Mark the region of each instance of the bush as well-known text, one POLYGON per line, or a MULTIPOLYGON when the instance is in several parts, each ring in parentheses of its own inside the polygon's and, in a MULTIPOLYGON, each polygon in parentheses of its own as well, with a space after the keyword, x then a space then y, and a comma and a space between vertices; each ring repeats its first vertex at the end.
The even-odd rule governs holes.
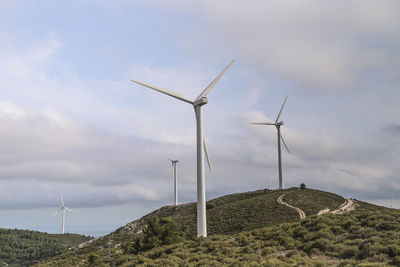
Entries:
POLYGON ((399 255, 400 255, 400 247, 396 245, 391 245, 389 246, 388 247, 388 255, 391 257, 395 257, 399 255))
POLYGON ((358 253, 358 248, 353 246, 349 246, 342 249, 339 253, 339 257, 342 258, 346 259, 350 258, 354 258, 358 253))
POLYGON ((146 229, 144 231, 144 235, 143 239, 136 238, 134 242, 123 245, 123 251, 128 254, 138 254, 139 252, 149 250, 155 247, 158 247, 162 245, 168 245, 176 243, 182 241, 181 235, 182 235, 177 224, 169 217, 161 218, 161 219, 156 216, 154 216, 149 219, 146 229))
POLYGON ((305 189, 306 187, 307 186, 303 183, 301 183, 300 186, 301 189, 305 189))
POLYGON ((98 254, 94 253, 93 253, 89 255, 88 260, 88 265, 91 266, 98 266, 100 262, 100 258, 98 254))
POLYGON ((394 257, 390 263, 393 265, 398 266, 400 266, 400 256, 395 256, 397 257, 394 257))

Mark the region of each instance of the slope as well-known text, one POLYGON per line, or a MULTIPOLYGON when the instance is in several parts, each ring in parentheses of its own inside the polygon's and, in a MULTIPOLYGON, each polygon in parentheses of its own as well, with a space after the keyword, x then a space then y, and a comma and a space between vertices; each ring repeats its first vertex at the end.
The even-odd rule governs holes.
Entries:
MULTIPOLYGON (((207 202, 207 214, 208 232, 211 237, 218 234, 230 235, 263 227, 278 225, 283 223, 300 221, 297 211, 277 203, 278 197, 283 194, 295 195, 299 194, 304 195, 311 201, 321 203, 318 205, 314 205, 308 210, 309 215, 316 214, 323 208, 337 208, 344 202, 344 198, 334 194, 310 189, 299 190, 298 188, 293 188, 286 190, 261 190, 250 192, 227 195, 207 202), (320 200, 322 195, 324 200, 320 200)), ((74 258, 76 263, 87 260, 89 256, 92 252, 102 258, 121 253, 120 245, 131 241, 138 235, 140 235, 148 219, 154 215, 161 217, 171 216, 180 226, 185 238, 189 240, 194 238, 196 234, 196 203, 189 203, 180 205, 175 207, 171 206, 165 206, 149 214, 118 229, 114 232, 70 251, 65 254, 58 257, 54 260, 68 260, 74 258)))
POLYGON ((66 251, 68 247, 72 247, 89 240, 91 237, 75 234, 51 234, 35 231, 11 229, 0 229, 0 266, 27 266, 38 262, 38 261, 53 257, 66 251))

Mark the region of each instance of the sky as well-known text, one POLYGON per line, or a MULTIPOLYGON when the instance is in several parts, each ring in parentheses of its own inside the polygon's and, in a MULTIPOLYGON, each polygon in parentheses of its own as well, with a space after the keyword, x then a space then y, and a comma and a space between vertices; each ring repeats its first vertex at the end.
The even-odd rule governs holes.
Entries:
POLYGON ((213 170, 206 173, 206 196, 208 200, 226 194, 278 187, 276 128, 269 126, 250 125, 249 122, 274 121, 286 95, 288 99, 280 119, 284 121, 282 133, 291 153, 283 152, 284 183, 287 188, 305 184, 309 187, 386 206, 400 207, 400 147, 400 0, 294 1, 243 1, 113 0, 56 1, 44 0, 2 0, 0 8, 0 227, 38 230, 54 233, 61 231, 61 217, 53 215, 60 205, 60 193, 64 195, 65 205, 73 210, 66 218, 66 231, 92 235, 105 234, 160 207, 173 203, 172 167, 166 156, 176 156, 178 160, 178 193, 180 203, 196 201, 196 172, 195 117, 193 109, 189 104, 133 83, 132 78, 179 93, 194 100, 233 58, 236 62, 208 95, 208 104, 203 107, 204 129, 213 170))

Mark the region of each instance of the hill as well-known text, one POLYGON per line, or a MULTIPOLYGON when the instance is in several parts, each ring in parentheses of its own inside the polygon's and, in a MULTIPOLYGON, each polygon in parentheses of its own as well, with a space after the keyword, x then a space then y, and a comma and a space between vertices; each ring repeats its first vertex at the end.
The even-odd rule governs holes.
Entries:
POLYGON ((55 256, 64 252, 69 248, 77 245, 91 239, 91 237, 75 234, 51 234, 35 231, 11 229, 4 229, 0 228, 0 266, 29 266, 41 261, 55 256))
MULTIPOLYGON (((300 220, 298 212, 291 208, 276 202, 280 195, 284 195, 283 200, 291 205, 299 207, 305 210, 306 216, 312 218, 322 210, 327 209, 334 210, 339 208, 346 200, 338 195, 317 190, 292 188, 287 190, 261 190, 250 192, 227 195, 207 202, 207 218, 209 238, 204 239, 205 244, 212 241, 229 243, 221 246, 228 248, 234 246, 235 242, 230 243, 226 240, 237 239, 242 235, 256 235, 260 229, 279 229, 288 223, 298 224, 300 220)), ((149 214, 118 229, 114 232, 56 257, 50 261, 38 266, 49 266, 74 264, 81 263, 83 267, 89 258, 93 261, 98 258, 97 267, 101 262, 116 261, 126 258, 132 260, 142 256, 124 255, 121 247, 128 242, 132 242, 136 236, 141 235, 148 219, 154 215, 161 217, 171 216, 179 225, 186 241, 175 246, 190 246, 194 244, 200 244, 198 239, 194 238, 196 233, 196 202, 177 206, 165 206, 149 214)), ((373 206, 368 204, 363 204, 364 208, 373 206)), ((163 257, 172 253, 161 253, 163 257)), ((170 257, 176 257, 174 252, 170 257)), ((150 258, 157 258, 153 254, 150 258)), ((341 216, 339 215, 326 215, 330 216, 341 216)))

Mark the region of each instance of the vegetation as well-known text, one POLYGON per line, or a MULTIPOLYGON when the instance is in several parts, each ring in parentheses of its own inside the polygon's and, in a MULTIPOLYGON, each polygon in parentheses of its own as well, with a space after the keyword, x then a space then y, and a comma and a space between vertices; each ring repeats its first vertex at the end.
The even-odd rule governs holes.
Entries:
POLYGON ((300 189, 305 189, 306 187, 307 186, 303 183, 300 184, 300 189))
POLYGON ((177 224, 169 217, 159 219, 156 215, 150 218, 144 232, 143 237, 138 237, 132 242, 128 242, 124 244, 123 249, 125 253, 137 254, 140 252, 152 249, 152 248, 157 247, 164 245, 168 245, 176 243, 182 241, 182 235, 179 229, 177 224))
POLYGON ((66 234, 62 235, 42 233, 42 232, 24 230, 0 229, 0 266, 28 266, 48 258, 53 257, 66 251, 70 247, 75 246, 90 239, 90 237, 74 234, 66 234))
MULTIPOLYGON (((207 214, 208 234, 212 239, 222 234, 231 236, 235 234, 268 226, 276 226, 283 223, 300 221, 298 213, 294 210, 283 205, 277 204, 277 198, 283 194, 290 194, 284 197, 285 201, 288 196, 300 193, 298 187, 286 190, 261 190, 250 192, 227 195, 207 202, 207 214)), ((169 206, 163 207, 149 214, 118 229, 114 232, 106 236, 97 239, 78 249, 75 248, 62 255, 56 257, 50 262, 42 265, 45 266, 67 266, 73 262, 75 264, 80 263, 80 266, 88 266, 88 260, 90 255, 95 254, 101 258, 103 263, 114 262, 121 257, 131 259, 133 256, 128 248, 134 246, 138 236, 142 239, 145 232, 146 226, 151 218, 156 215, 160 218, 171 217, 176 223, 182 234, 182 239, 196 242, 196 203, 189 203, 176 206, 169 206)), ((328 205, 314 205, 308 215, 316 214, 321 210, 320 207, 326 208, 335 203, 335 208, 337 208, 344 202, 344 198, 334 194, 310 189, 305 189, 303 193, 307 193, 310 200, 317 202, 322 195, 328 205)), ((156 248, 146 251, 140 251, 137 257, 158 249, 156 248)), ((171 245, 172 246, 185 246, 184 242, 171 245)))
POLYGON ((289 191, 282 199, 289 204, 290 204, 299 208, 305 212, 307 216, 315 214, 324 209, 328 208, 332 210, 338 209, 340 205, 346 200, 338 195, 318 190, 293 188, 287 191, 289 191))
MULTIPOLYGON (((213 235, 207 238, 192 239, 170 245, 162 245, 135 255, 124 252, 117 246, 113 247, 111 259, 107 258, 107 254, 97 254, 98 266, 111 260, 115 266, 221 266, 400 266, 400 211, 379 207, 365 203, 359 202, 360 208, 350 213, 337 215, 333 214, 328 214, 320 216, 311 216, 301 221, 276 225, 238 233, 231 235, 213 235)), ((82 255, 77 258, 63 256, 38 266, 71 266, 73 261, 80 262, 79 266, 89 266, 90 259, 88 255, 82 255)))

